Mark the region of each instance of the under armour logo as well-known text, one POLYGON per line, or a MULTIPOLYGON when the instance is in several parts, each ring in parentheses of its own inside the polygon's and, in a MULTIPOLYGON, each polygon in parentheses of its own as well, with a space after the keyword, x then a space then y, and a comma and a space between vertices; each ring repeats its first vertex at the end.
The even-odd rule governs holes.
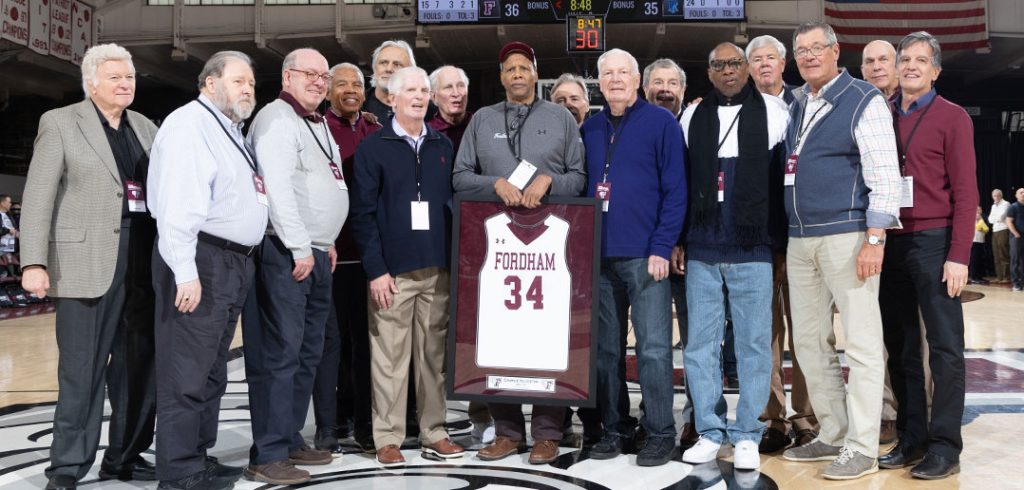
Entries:
POLYGON ((537 130, 537 134, 540 135, 546 135, 547 132, 546 129, 539 129, 541 130, 537 130))

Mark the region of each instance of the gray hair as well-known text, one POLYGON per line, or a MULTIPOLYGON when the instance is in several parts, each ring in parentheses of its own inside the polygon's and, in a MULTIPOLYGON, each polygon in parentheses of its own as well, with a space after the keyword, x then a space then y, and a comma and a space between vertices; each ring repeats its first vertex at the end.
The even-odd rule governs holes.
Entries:
POLYGON ((794 31, 792 39, 792 43, 795 50, 796 39, 799 35, 808 33, 814 30, 821 29, 824 33, 829 45, 834 45, 838 43, 836 35, 832 27, 827 23, 815 21, 810 21, 800 24, 794 31))
POLYGON ((629 60, 632 67, 632 74, 640 74, 638 62, 635 57, 625 50, 618 48, 614 48, 602 54, 597 61, 597 65, 598 73, 600 74, 602 65, 603 65, 607 57, 618 54, 625 55, 629 60))
POLYGON ((642 87, 647 87, 649 83, 651 75, 655 69, 671 69, 676 71, 680 77, 682 86, 686 86, 687 79, 685 72, 677 63, 670 59, 666 58, 662 58, 656 60, 645 67, 643 72, 642 83, 642 87))
POLYGON ((395 72, 388 81, 387 90, 389 94, 396 94, 401 91, 407 77, 412 76, 421 76, 428 86, 430 86, 430 79, 427 73, 421 68, 413 66, 405 67, 395 72))
POLYGON ((577 84, 582 89, 584 99, 589 103, 589 91, 584 78, 581 77, 572 73, 563 73, 554 83, 551 88, 551 94, 553 94, 561 84, 572 83, 577 84))
POLYGON ((135 70, 132 60, 132 55, 125 48, 113 43, 94 45, 87 50, 82 60, 81 66, 82 80, 82 86, 86 99, 90 99, 89 83, 91 82, 94 87, 98 86, 98 80, 95 79, 97 70, 100 65, 108 61, 125 61, 131 66, 133 73, 135 70))
POLYGON ((440 71, 446 68, 452 68, 456 70, 461 80, 468 89, 469 85, 469 78, 463 69, 450 65, 445 65, 436 69, 428 75, 431 90, 435 93, 439 91, 439 77, 440 71))
POLYGON ((899 43, 898 53, 901 55, 903 51, 911 45, 919 43, 926 43, 931 47, 932 53, 931 64, 936 68, 941 68, 941 47, 939 41, 929 33, 925 31, 918 31, 906 35, 899 43))
MULTIPOLYGON (((387 40, 382 43, 372 52, 371 69, 375 67, 380 54, 382 50, 388 47, 396 47, 402 49, 406 52, 410 62, 410 66, 413 67, 417 66, 412 48, 405 40, 387 40)), ((371 85, 376 89, 377 84, 376 75, 371 76, 371 85)))
POLYGON ((334 65, 334 66, 330 68, 329 73, 334 77, 337 71, 344 70, 351 70, 355 72, 361 81, 365 80, 362 70, 354 64, 345 62, 334 65))
POLYGON ((785 61, 787 50, 783 43, 776 38, 770 35, 764 35, 753 38, 747 46, 745 52, 745 57, 749 60, 753 51, 766 47, 771 47, 775 49, 782 60, 785 61))
POLYGON ((715 60, 715 53, 719 48, 728 46, 734 48, 746 61, 746 56, 743 50, 733 43, 729 42, 722 42, 714 47, 709 53, 708 60, 709 64, 715 60))
POLYGON ((205 82, 208 77, 221 78, 228 61, 232 59, 236 59, 245 63, 252 69, 252 60, 248 55, 239 51, 220 51, 214 54, 208 59, 198 77, 198 86, 200 90, 205 86, 205 82))

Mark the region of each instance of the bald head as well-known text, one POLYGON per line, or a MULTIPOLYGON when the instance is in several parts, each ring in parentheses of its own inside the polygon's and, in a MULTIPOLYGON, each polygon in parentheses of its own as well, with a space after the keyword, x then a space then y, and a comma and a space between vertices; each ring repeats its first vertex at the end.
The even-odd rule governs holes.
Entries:
POLYGON ((861 70, 863 78, 871 83, 877 88, 888 98, 894 94, 899 85, 896 69, 896 50, 892 44, 884 40, 875 40, 868 43, 863 50, 861 70))
POLYGON ((326 97, 329 86, 329 66, 325 57, 315 49, 307 48, 300 48, 291 52, 285 57, 282 68, 282 89, 295 98, 306 111, 313 112, 326 97))

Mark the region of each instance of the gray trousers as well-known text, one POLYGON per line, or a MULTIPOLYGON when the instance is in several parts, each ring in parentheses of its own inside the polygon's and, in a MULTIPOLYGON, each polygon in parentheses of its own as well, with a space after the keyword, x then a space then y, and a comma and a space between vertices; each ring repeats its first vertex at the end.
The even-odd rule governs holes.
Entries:
POLYGON ((59 352, 58 371, 59 392, 54 419, 50 462, 45 475, 70 475, 80 479, 87 474, 96 457, 102 423, 105 397, 108 393, 111 404, 108 447, 103 458, 103 466, 116 470, 123 465, 128 465, 152 444, 155 415, 155 392, 153 382, 153 301, 146 256, 151 252, 155 229, 152 222, 145 220, 133 222, 125 220, 121 228, 117 261, 111 286, 100 298, 56 298, 56 338, 59 352))

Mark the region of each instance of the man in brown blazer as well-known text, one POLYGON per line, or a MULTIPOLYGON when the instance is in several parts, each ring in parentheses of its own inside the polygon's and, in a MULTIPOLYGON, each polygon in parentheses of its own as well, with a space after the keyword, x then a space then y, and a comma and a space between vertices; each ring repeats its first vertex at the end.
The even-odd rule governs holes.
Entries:
POLYGON ((157 127, 145 117, 127 109, 135 95, 135 71, 128 51, 112 43, 89 48, 82 62, 83 86, 87 100, 45 113, 41 119, 26 183, 21 233, 24 289, 42 297, 48 294, 56 298, 56 336, 59 353, 58 376, 59 390, 46 489, 74 488, 95 460, 102 422, 106 380, 111 406, 108 446, 99 473, 101 479, 155 480, 154 467, 139 455, 152 444, 156 402, 153 378, 153 291, 149 264, 156 226, 145 206, 144 194, 149 152, 157 127))

